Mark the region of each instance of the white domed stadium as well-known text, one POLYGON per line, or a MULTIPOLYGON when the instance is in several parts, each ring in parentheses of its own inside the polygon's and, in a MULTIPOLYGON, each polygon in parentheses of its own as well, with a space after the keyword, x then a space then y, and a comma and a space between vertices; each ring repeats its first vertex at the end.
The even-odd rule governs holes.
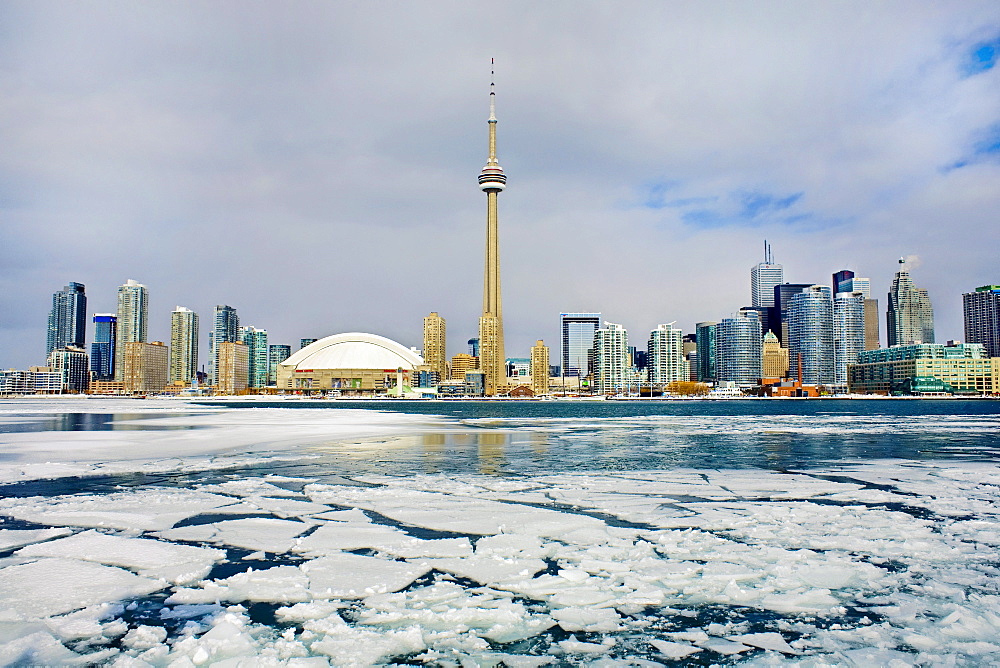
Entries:
POLYGON ((413 371, 425 362, 416 351, 384 337, 367 333, 352 332, 329 336, 316 341, 293 354, 277 366, 277 388, 281 390, 309 393, 334 391, 343 394, 372 395, 384 393, 396 385, 401 372, 404 385, 408 384, 413 371))

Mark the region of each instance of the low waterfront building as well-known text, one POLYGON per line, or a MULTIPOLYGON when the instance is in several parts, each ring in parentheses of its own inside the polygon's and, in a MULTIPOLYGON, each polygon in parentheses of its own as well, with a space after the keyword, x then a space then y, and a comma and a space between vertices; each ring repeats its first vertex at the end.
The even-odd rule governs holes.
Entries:
POLYGON ((992 394, 1000 392, 1000 358, 986 358, 982 344, 949 342, 948 344, 913 344, 860 352, 857 363, 848 366, 849 392, 856 393, 891 395, 904 395, 934 393, 959 394, 992 394))
POLYGON ((27 371, 11 369, 0 371, 0 395, 7 395, 60 394, 63 389, 63 374, 59 371, 54 371, 48 367, 30 367, 27 371))
POLYGON ((278 390, 308 393, 335 391, 345 394, 368 395, 383 394, 397 385, 397 373, 403 376, 403 386, 412 386, 413 373, 424 364, 423 358, 415 351, 387 338, 372 334, 354 332, 334 335, 320 339, 295 353, 278 365, 276 382, 278 390))

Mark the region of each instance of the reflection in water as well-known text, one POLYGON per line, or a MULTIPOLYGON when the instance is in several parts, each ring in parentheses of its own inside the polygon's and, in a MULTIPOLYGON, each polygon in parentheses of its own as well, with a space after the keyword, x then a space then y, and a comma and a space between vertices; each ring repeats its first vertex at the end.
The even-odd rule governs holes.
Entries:
POLYGON ((424 471, 428 474, 439 473, 444 462, 445 456, 446 435, 443 433, 427 433, 422 436, 424 471))
MULTIPOLYGON (((52 415, 40 416, 34 415, 12 416, 25 421, 23 422, 0 423, 0 433, 17 433, 63 431, 159 431, 199 429, 199 426, 178 424, 174 425, 143 425, 144 420, 165 417, 157 414, 128 413, 118 414, 84 413, 61 413, 52 415)), ((175 418, 191 415, 184 413, 171 413, 168 417, 175 418)))
POLYGON ((505 463, 505 447, 510 441, 510 435, 506 433, 493 431, 486 431, 477 435, 479 472, 488 475, 495 475, 500 473, 505 463))
POLYGON ((548 453, 551 439, 551 435, 547 432, 531 432, 529 440, 531 450, 536 459, 543 459, 548 453))
POLYGON ((769 462, 775 463, 786 458, 793 448, 794 435, 787 432, 764 432, 761 437, 763 448, 763 454, 769 462))

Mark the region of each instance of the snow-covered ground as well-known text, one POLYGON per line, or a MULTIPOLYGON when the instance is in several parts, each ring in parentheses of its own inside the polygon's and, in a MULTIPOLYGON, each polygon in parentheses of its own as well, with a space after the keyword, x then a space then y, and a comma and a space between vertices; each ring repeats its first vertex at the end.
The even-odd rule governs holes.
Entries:
MULTIPOLYGON (((172 401, 135 403, 100 403, 109 414, 163 412, 140 420, 145 429, 2 433, 0 521, 0 664, 216 665, 369 665, 395 661, 463 666, 720 664, 824 666, 989 665, 1000 658, 1000 464, 957 460, 850 462, 795 472, 750 469, 556 471, 523 475, 350 473, 314 478, 261 472, 260 463, 309 459, 328 448, 359 446, 361 456, 391 456, 391 435, 455 427, 443 418, 353 410, 201 409, 172 401), (87 478, 100 475, 118 483, 90 488, 87 478), (79 490, 67 490, 65 476, 79 476, 79 490), (187 473, 159 484, 156 474, 187 473), (180 424, 200 429, 154 429, 180 424), (130 485, 129 473, 145 477, 130 485)), ((67 408, 44 403, 0 403, 0 424, 10 424, 67 408)), ((91 402, 81 401, 71 409, 89 413, 91 402)))

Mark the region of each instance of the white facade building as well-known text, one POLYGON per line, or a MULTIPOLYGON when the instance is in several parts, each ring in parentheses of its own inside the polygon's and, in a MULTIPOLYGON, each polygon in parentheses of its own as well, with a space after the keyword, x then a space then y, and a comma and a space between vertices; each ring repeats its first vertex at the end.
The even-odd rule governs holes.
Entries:
POLYGON ((647 365, 649 382, 656 389, 663 389, 667 385, 672 382, 689 380, 690 374, 689 366, 683 351, 683 333, 681 329, 673 327, 673 323, 668 324, 661 324, 651 331, 647 346, 647 365))
POLYGON ((605 322, 603 327, 596 330, 594 334, 594 381, 595 391, 599 394, 616 394, 627 391, 629 383, 633 380, 630 371, 628 360, 628 342, 627 331, 619 324, 605 322))

